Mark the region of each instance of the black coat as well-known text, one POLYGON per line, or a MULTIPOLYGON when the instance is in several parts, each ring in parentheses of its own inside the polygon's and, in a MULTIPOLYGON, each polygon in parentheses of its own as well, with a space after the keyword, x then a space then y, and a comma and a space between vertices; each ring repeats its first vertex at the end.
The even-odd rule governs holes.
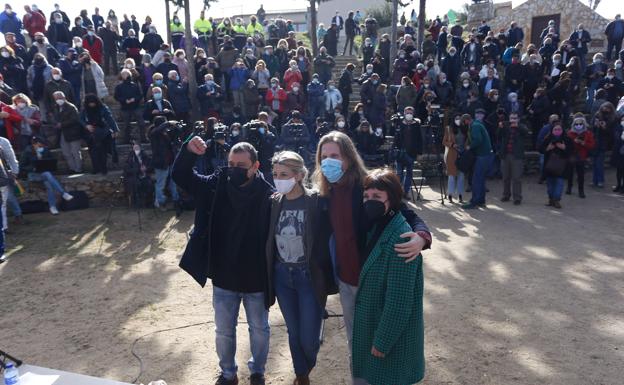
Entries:
MULTIPOLYGON (((211 175, 200 175, 194 168, 197 157, 184 148, 179 153, 173 165, 172 178, 185 191, 195 197, 196 209, 194 227, 179 266, 188 273, 203 287, 209 277, 215 285, 221 279, 222 267, 224 263, 230 264, 237 261, 224 261, 223 251, 225 246, 231 248, 226 252, 230 255, 237 255, 244 250, 238 248, 243 247, 250 252, 249 257, 253 257, 253 265, 232 273, 237 275, 236 282, 231 283, 243 286, 246 278, 253 280, 263 279, 265 298, 268 298, 269 287, 266 275, 266 246, 270 217, 270 198, 274 191, 273 187, 258 173, 254 182, 259 192, 248 205, 249 211, 245 224, 230 221, 226 219, 232 203, 228 190, 227 168, 220 169, 211 175), (241 233, 242 239, 237 244, 223 245, 223 233, 241 233), (240 227, 247 225, 245 229, 240 227)), ((244 286, 237 291, 244 291, 244 286)))
POLYGON ((120 103, 122 110, 126 111, 135 110, 140 106, 143 95, 140 87, 137 82, 132 81, 131 77, 128 77, 128 79, 118 84, 115 88, 114 93, 114 97, 116 101, 120 103), (134 99, 134 102, 129 103, 125 102, 130 99, 134 99))

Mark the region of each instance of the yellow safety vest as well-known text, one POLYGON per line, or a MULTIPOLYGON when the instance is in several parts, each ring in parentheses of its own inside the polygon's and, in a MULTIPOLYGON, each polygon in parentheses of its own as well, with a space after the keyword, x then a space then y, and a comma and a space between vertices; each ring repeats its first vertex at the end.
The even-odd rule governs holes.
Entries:
POLYGON ((198 19, 194 24, 194 30, 200 33, 201 34, 205 34, 209 32, 212 32, 212 23, 207 19, 198 19))
POLYGON ((170 25, 171 33, 184 33, 185 29, 182 23, 181 23, 178 25, 172 22, 170 25))
POLYGON ((260 23, 256 22, 255 27, 254 25, 250 23, 247 27, 247 34, 251 36, 254 36, 255 33, 258 33, 264 36, 264 29, 260 23))
POLYGON ((233 31, 237 34, 246 34, 246 30, 244 26, 242 25, 234 25, 233 27, 233 31))

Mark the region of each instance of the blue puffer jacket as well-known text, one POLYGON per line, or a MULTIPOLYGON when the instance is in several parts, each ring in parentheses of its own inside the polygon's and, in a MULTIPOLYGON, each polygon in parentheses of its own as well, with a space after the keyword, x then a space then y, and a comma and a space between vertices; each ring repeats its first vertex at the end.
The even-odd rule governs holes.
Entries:
POLYGON ((229 70, 230 78, 230 90, 238 90, 243 89, 245 85, 247 80, 250 76, 248 69, 244 68, 233 68, 229 70))
POLYGON ((322 99, 324 95, 325 88, 323 84, 319 82, 319 83, 310 82, 307 86, 308 97, 310 101, 313 99, 319 100, 317 99, 322 99))

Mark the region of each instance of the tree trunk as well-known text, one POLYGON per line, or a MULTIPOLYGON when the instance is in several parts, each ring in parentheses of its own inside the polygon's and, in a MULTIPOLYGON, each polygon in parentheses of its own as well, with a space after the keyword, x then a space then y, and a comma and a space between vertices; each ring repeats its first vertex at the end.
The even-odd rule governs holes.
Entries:
POLYGON ((417 46, 418 50, 422 50, 422 44, 424 40, 425 27, 426 7, 426 0, 420 0, 418 19, 418 37, 417 46))
POLYGON ((316 0, 310 0, 310 28, 309 35, 312 47, 312 53, 313 57, 316 57, 318 53, 317 30, 317 17, 316 0))
POLYGON ((171 25, 170 10, 170 6, 169 1, 171 0, 165 0, 166 28, 166 38, 167 44, 171 45, 172 40, 171 37, 171 28, 170 23, 171 25))
POLYGON ((392 0, 392 13, 391 36, 391 41, 392 43, 390 47, 390 56, 389 60, 391 66, 397 54, 397 33, 398 11, 398 0, 392 0))
MULTIPOLYGON (((194 54, 193 45, 193 38, 191 25, 190 6, 190 0, 184 0, 185 20, 185 48, 188 65, 188 83, 190 95, 194 95, 197 88, 196 74, 193 58, 194 54)), ((195 97, 190 97, 191 105, 191 111, 190 116, 191 122, 186 123, 193 123, 197 118, 197 101, 195 97)))

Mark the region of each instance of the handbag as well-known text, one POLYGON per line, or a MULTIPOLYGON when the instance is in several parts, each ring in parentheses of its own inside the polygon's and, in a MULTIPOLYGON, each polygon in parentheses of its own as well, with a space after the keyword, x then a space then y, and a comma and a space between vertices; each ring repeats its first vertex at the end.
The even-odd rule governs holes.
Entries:
POLYGON ((544 167, 546 174, 551 176, 560 177, 565 173, 568 162, 569 161, 558 153, 552 153, 549 158, 544 167))
POLYGON ((472 169, 476 160, 476 156, 473 150, 466 150, 459 153, 457 158, 455 162, 456 168, 460 171, 465 174, 469 173, 472 169))

